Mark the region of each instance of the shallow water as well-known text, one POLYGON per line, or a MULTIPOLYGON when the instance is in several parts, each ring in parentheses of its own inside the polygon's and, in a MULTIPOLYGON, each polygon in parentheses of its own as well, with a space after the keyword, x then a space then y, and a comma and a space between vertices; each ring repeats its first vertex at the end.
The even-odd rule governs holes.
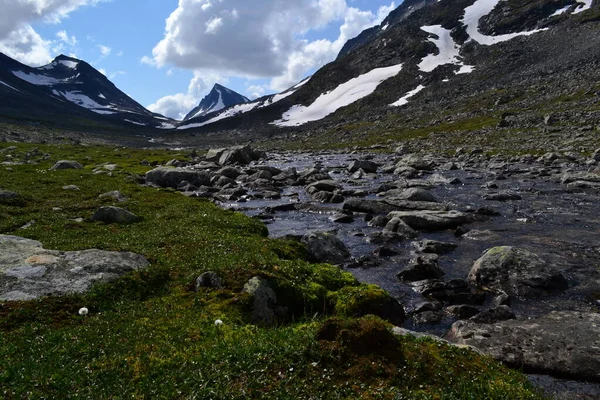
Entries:
MULTIPOLYGON (((451 209, 470 212, 485 206, 499 212, 501 216, 465 225, 467 229, 493 232, 494 237, 481 240, 457 238, 452 231, 423 233, 415 240, 430 239, 459 244, 456 250, 440 257, 439 265, 444 271, 446 280, 457 278, 465 279, 474 262, 488 249, 495 246, 517 246, 528 249, 559 266, 570 287, 566 292, 527 302, 512 300, 511 307, 519 319, 532 318, 556 310, 598 311, 599 305, 596 299, 600 294, 600 206, 598 202, 598 190, 570 190, 558 180, 560 169, 546 171, 552 176, 538 177, 528 173, 532 165, 512 164, 502 175, 507 179, 495 180, 500 172, 487 168, 474 168, 451 171, 433 171, 447 178, 459 178, 462 185, 439 184, 430 190, 439 201, 448 204, 451 209), (483 195, 500 190, 511 190, 522 196, 522 200, 501 202, 484 200, 483 195), (491 191, 482 186, 493 180, 499 188, 491 191)), ((335 231, 340 239, 348 246, 353 258, 371 254, 379 245, 368 242, 368 235, 383 229, 368 226, 364 219, 364 214, 354 213, 355 222, 344 224, 331 222, 330 217, 342 208, 342 204, 313 204, 317 210, 273 212, 263 217, 272 238, 287 235, 303 235, 310 231, 335 231)), ((376 174, 355 181, 345 167, 358 155, 338 154, 295 155, 273 156, 266 164, 283 169, 294 167, 299 171, 321 164, 333 179, 342 183, 345 189, 363 189, 371 193, 383 183, 397 180, 393 174, 376 174)), ((409 285, 399 282, 396 276, 410 260, 413 247, 411 240, 392 245, 401 253, 397 256, 380 259, 381 264, 373 268, 352 268, 348 270, 360 281, 379 285, 403 304, 409 313, 420 303, 427 300, 409 285)), ((292 203, 312 203, 303 187, 288 187, 283 191, 281 200, 255 200, 244 203, 225 203, 224 207, 240 210, 251 216, 264 214, 266 208, 292 203)), ((548 377, 532 375, 532 380, 552 393, 584 392, 597 397, 580 398, 600 398, 600 384, 571 383, 548 377)), ((410 317, 403 327, 444 336, 455 319, 448 316, 441 323, 432 325, 415 325, 410 317)), ((384 165, 393 161, 390 157, 379 155, 372 160, 384 165)), ((377 195, 371 194, 366 198, 377 199, 377 195)), ((427 180, 429 173, 418 179, 427 180)))

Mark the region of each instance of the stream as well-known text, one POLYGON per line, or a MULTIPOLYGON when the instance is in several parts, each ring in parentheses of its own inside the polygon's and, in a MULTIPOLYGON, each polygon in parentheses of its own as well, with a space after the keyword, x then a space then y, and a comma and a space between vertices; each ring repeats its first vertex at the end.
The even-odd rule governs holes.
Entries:
MULTIPOLYGON (((598 189, 568 187, 557 178, 566 172, 577 172, 586 166, 580 163, 537 161, 531 159, 487 159, 478 162, 476 157, 471 157, 465 162, 442 159, 435 160, 438 167, 431 171, 420 170, 417 176, 409 180, 411 186, 427 188, 439 202, 447 204, 450 209, 470 213, 483 207, 499 214, 464 225, 471 233, 458 237, 453 230, 420 233, 419 238, 388 244, 398 254, 387 257, 373 256, 381 244, 369 239, 383 228, 369 225, 367 214, 353 212, 344 223, 333 222, 333 217, 343 211, 343 204, 326 204, 313 201, 304 186, 288 186, 281 189, 281 199, 254 198, 252 190, 240 200, 223 202, 222 207, 240 211, 263 220, 273 238, 289 235, 300 237, 311 231, 333 231, 349 249, 351 257, 343 267, 362 282, 377 284, 404 305, 408 318, 402 327, 443 337, 457 319, 446 312, 441 320, 425 321, 414 318, 413 312, 429 300, 416 291, 413 284, 400 282, 396 276, 414 256, 414 241, 428 239, 457 244, 456 250, 440 256, 439 265, 445 274, 444 280, 465 279, 474 263, 487 249, 497 246, 518 246, 539 255, 543 260, 559 265, 569 284, 569 290, 530 301, 514 299, 509 306, 519 319, 528 320, 558 310, 597 312, 600 308, 599 276, 600 256, 600 207, 598 203, 598 189), (493 201, 484 199, 484 195, 504 191, 517 193, 521 200, 493 201), (371 260, 363 264, 354 260, 371 260), (447 183, 441 183, 440 174, 447 183)), ((393 164, 395 156, 371 154, 297 154, 270 154, 268 159, 249 166, 268 165, 283 170, 316 168, 329 174, 331 179, 341 184, 344 190, 360 194, 366 200, 382 200, 380 187, 400 179, 395 174, 382 172, 353 175, 346 167, 354 160, 367 158, 381 166, 393 164)), ((530 380, 549 394, 561 398, 600 398, 600 384, 560 379, 546 375, 530 374, 530 380)))

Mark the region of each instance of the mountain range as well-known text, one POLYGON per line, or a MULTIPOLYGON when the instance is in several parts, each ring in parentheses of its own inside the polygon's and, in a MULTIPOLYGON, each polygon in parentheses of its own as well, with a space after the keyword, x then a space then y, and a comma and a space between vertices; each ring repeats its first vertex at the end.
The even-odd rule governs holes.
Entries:
POLYGON ((47 115, 115 122, 173 131, 235 133, 242 131, 249 135, 270 135, 285 132, 327 132, 341 135, 356 134, 355 124, 368 124, 368 130, 393 131, 408 126, 419 129, 442 124, 469 123, 487 119, 524 129, 536 125, 553 109, 561 113, 560 119, 571 119, 585 126, 600 123, 592 105, 597 106, 600 76, 600 7, 597 0, 406 0, 378 26, 368 29, 345 44, 335 61, 322 67, 311 77, 281 93, 267 96, 252 101, 218 84, 180 123, 150 112, 119 90, 105 77, 84 61, 60 56, 47 66, 31 68, 2 55, 0 61, 0 114, 14 118, 31 119, 47 115))

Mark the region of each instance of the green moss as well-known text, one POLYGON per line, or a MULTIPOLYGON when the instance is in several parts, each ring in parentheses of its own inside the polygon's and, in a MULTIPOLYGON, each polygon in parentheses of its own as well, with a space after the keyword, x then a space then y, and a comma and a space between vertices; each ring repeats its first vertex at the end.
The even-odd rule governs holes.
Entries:
POLYGON ((382 306, 389 302, 391 298, 387 292, 375 285, 359 285, 361 286, 345 287, 336 292, 331 293, 329 299, 334 306, 335 314, 348 317, 355 317, 370 314, 378 314, 381 310, 382 306))

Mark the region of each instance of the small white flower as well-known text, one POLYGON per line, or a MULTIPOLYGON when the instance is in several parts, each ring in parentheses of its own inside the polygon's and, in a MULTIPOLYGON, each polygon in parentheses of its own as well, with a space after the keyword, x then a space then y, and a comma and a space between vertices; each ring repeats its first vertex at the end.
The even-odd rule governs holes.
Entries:
POLYGON ((79 309, 78 314, 82 316, 88 315, 89 311, 88 308, 87 308, 84 307, 79 309))
POLYGON ((221 326, 223 323, 223 321, 219 319, 218 319, 216 320, 215 320, 214 324, 216 324, 214 325, 218 327, 221 326))

